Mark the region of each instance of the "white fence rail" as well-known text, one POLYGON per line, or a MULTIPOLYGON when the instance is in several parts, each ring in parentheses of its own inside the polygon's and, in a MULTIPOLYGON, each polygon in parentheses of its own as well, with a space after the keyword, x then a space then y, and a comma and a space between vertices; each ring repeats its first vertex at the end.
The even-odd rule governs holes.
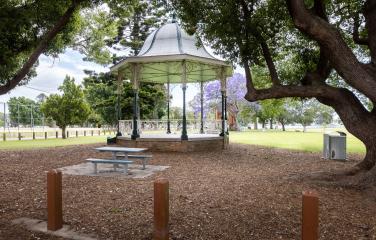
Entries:
MULTIPOLYGON (((5 132, 4 129, 0 129, 0 141, 19 140, 47 139, 58 138, 62 138, 62 133, 61 129, 56 128, 48 128, 40 129, 36 128, 32 129, 12 129, 8 128, 5 132)), ((116 129, 110 128, 105 129, 103 128, 68 128, 66 131, 66 137, 69 138, 79 137, 86 136, 116 136, 116 129)))

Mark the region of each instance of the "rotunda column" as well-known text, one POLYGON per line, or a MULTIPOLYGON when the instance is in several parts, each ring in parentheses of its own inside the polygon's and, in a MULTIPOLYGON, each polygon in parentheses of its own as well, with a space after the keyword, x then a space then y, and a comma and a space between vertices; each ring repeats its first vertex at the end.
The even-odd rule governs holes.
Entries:
POLYGON ((139 79, 140 65, 136 63, 137 64, 132 64, 132 68, 133 78, 132 80, 133 84, 133 91, 134 95, 133 102, 133 117, 132 132, 131 139, 134 140, 140 137, 139 133, 138 124, 139 103, 138 98, 139 98, 138 94, 139 88, 139 79))
POLYGON ((181 140, 188 140, 187 130, 186 113, 186 93, 187 85, 186 66, 186 62, 187 61, 183 60, 182 65, 182 82, 183 100, 183 106, 182 127, 182 131, 181 140))
POLYGON ((203 105, 203 74, 203 68, 201 64, 200 69, 200 119, 201 123, 200 128, 200 134, 204 134, 204 120, 203 116, 204 112, 203 105))
POLYGON ((200 128, 200 134, 204 134, 204 121, 203 114, 204 116, 203 101, 203 81, 201 81, 200 84, 200 111, 201 109, 200 116, 201 125, 200 128))
POLYGON ((117 115, 117 132, 116 136, 122 136, 121 131, 120 133, 120 129, 121 111, 121 103, 120 105, 121 99, 121 95, 123 88, 123 73, 119 71, 118 70, 117 81, 117 101, 116 105, 117 115))
POLYGON ((171 133, 170 124, 170 83, 169 68, 169 64, 167 64, 167 129, 166 133, 169 134, 171 133))
POLYGON ((220 74, 221 90, 221 113, 222 127, 221 131, 220 136, 224 136, 226 132, 226 117, 227 119, 226 112, 226 106, 225 108, 226 102, 226 79, 224 71, 224 69, 222 66, 220 74))

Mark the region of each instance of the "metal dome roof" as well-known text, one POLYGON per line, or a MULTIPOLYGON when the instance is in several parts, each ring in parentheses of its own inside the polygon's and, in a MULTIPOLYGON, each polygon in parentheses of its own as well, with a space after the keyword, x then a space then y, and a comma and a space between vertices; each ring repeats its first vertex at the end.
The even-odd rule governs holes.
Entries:
POLYGON ((137 56, 128 57, 115 65, 111 67, 111 72, 115 74, 123 73, 128 78, 134 78, 133 68, 135 64, 141 65, 137 78, 139 82, 172 83, 181 83, 183 70, 181 65, 184 61, 185 67, 185 82, 195 82, 208 81, 218 79, 219 72, 223 71, 224 77, 232 76, 232 65, 222 60, 216 58, 209 54, 199 39, 183 30, 176 22, 165 24, 150 34, 146 39, 140 51, 137 56))
POLYGON ((177 23, 168 23, 156 30, 151 34, 146 39, 142 48, 137 56, 142 57, 148 56, 171 55, 185 54, 189 55, 216 60, 219 60, 210 55, 202 44, 194 35, 190 35, 185 32, 177 23))

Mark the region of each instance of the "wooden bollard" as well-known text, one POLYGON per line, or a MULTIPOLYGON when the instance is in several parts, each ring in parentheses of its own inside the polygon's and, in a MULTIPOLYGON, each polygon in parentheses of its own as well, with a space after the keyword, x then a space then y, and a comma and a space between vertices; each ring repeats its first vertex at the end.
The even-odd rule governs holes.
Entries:
POLYGON ((313 191, 304 191, 302 197, 302 240, 316 240, 318 239, 319 217, 319 201, 317 192, 313 191))
POLYGON ((169 219, 169 183, 167 179, 160 178, 154 181, 154 236, 153 240, 169 240, 169 229, 168 225, 169 219))
POLYGON ((86 136, 86 131, 84 131, 84 136, 86 136))
POLYGON ((4 131, 3 136, 3 141, 6 141, 6 133, 4 131))
POLYGON ((46 132, 44 132, 45 139, 48 139, 48 133, 46 132))
POLYGON ((92 129, 91 131, 91 136, 95 135, 94 134, 94 131, 92 129))
POLYGON ((18 139, 21 140, 21 133, 18 133, 18 139))
POLYGON ((47 209, 48 213, 47 228, 48 230, 55 231, 63 227, 62 206, 62 175, 61 171, 55 170, 50 170, 47 174, 47 209))
POLYGON ((58 131, 56 131, 56 138, 58 138, 58 131))
POLYGON ((78 137, 78 131, 76 129, 76 137, 78 137))
POLYGON ((69 138, 69 131, 67 131, 66 134, 66 138, 69 138))
POLYGON ((32 135, 33 140, 35 140, 35 132, 33 132, 32 135))

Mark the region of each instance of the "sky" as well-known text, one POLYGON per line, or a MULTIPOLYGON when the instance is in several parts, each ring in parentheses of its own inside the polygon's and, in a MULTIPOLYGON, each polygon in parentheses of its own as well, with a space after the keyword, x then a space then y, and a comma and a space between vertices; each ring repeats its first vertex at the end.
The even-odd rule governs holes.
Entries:
MULTIPOLYGON (((82 70, 94 70, 97 72, 108 72, 109 68, 98 65, 94 63, 83 61, 83 56, 78 52, 68 48, 64 53, 59 55, 59 57, 55 59, 44 55, 41 55, 39 59, 39 65, 37 68, 37 76, 30 80, 30 82, 25 86, 21 86, 17 87, 7 94, 0 96, 0 103, 7 102, 12 97, 18 97, 23 96, 35 100, 38 95, 42 93, 47 95, 58 92, 58 86, 62 84, 65 77, 67 75, 74 77, 77 84, 81 83, 83 79, 86 76, 82 70)), ((176 84, 171 86, 172 101, 170 106, 182 107, 183 102, 182 99, 182 90, 180 85, 176 84)), ((186 94, 187 104, 198 93, 199 89, 198 84, 188 84, 186 94)), ((241 72, 241 69, 237 68, 236 72, 241 72)))

